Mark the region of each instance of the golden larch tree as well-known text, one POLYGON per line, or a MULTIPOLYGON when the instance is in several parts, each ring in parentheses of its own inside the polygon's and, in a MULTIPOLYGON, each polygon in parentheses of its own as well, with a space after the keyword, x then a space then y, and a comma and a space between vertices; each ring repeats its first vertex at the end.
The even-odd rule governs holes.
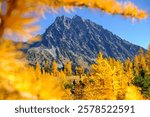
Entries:
POLYGON ((92 67, 92 72, 89 81, 86 81, 85 84, 86 85, 84 91, 84 96, 85 94, 84 98, 87 99, 96 99, 100 100, 109 99, 115 99, 113 92, 113 88, 112 75, 112 71, 111 67, 108 63, 106 59, 104 59, 102 53, 99 53, 99 54, 96 60, 96 64, 94 64, 90 67, 92 67))
POLYGON ((71 76, 72 74, 72 65, 71 61, 67 61, 64 66, 64 72, 65 72, 67 76, 71 76))
POLYGON ((45 72, 51 73, 50 72, 51 70, 49 61, 47 59, 45 62, 44 68, 45 72))
POLYGON ((84 67, 82 66, 78 66, 74 69, 76 70, 76 75, 79 75, 81 77, 83 74, 84 76, 84 67))
POLYGON ((56 60, 53 60, 52 65, 52 74, 55 76, 59 75, 58 74, 58 66, 56 60))
POLYGON ((150 76, 150 45, 149 43, 148 49, 146 53, 146 63, 148 67, 148 73, 150 76))
POLYGON ((125 73, 128 79, 128 85, 131 83, 134 77, 133 66, 133 62, 129 59, 131 58, 127 58, 125 61, 124 67, 125 73))

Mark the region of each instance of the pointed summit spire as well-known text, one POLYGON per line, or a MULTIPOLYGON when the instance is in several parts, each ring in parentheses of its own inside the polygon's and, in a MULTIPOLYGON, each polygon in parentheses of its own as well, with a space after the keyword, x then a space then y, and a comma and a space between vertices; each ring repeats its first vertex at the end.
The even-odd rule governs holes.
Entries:
POLYGON ((73 16, 72 20, 82 20, 83 21, 82 17, 81 17, 77 15, 73 16))
POLYGON ((61 16, 56 17, 55 21, 59 21, 57 20, 62 21, 71 20, 71 19, 63 15, 61 16))
POLYGON ((73 19, 78 18, 82 19, 80 16, 77 15, 73 16, 72 20, 73 19))
POLYGON ((61 27, 68 26, 70 25, 71 19, 63 15, 64 16, 58 16, 55 20, 53 24, 61 27))

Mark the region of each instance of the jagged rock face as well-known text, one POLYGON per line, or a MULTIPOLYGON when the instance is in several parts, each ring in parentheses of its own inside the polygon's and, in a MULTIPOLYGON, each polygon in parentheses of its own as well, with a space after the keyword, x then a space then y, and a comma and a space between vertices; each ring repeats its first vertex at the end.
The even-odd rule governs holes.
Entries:
POLYGON ((34 64, 37 59, 41 62, 40 57, 42 60, 47 59, 56 59, 59 64, 62 65, 65 59, 67 59, 71 60, 74 65, 81 64, 85 66, 86 67, 95 61, 95 59, 100 50, 101 51, 102 51, 105 57, 109 56, 123 61, 129 56, 132 60, 135 55, 136 55, 140 48, 139 46, 132 44, 127 41, 123 40, 119 37, 115 35, 111 32, 105 29, 101 26, 94 23, 89 20, 83 19, 79 16, 75 16, 71 19, 67 17, 63 16, 61 17, 57 17, 53 24, 49 26, 45 33, 42 36, 42 40, 38 43, 33 45, 37 48, 30 48, 27 53, 27 58, 29 62, 34 64), (38 55, 34 53, 45 53, 46 50, 46 55, 42 54, 43 55, 38 55), (36 47, 36 45, 40 46, 42 47, 36 47), (45 57, 48 56, 50 57, 45 57))

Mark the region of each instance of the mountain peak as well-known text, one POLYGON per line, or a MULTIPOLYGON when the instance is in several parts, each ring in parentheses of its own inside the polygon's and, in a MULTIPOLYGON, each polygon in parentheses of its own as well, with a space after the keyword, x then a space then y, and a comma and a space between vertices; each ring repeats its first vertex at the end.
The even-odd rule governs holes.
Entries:
POLYGON ((81 19, 83 18, 77 15, 75 15, 75 17, 74 15, 72 19, 81 19))
POLYGON ((60 16, 56 17, 55 21, 53 22, 57 22, 55 23, 59 22, 57 23, 64 22, 72 20, 71 19, 63 15, 64 16, 60 16))
POLYGON ((85 20, 81 17, 77 15, 73 16, 72 20, 75 21, 83 21, 85 20))
POLYGON ((28 60, 32 63, 33 63, 38 59, 40 58, 41 62, 45 59, 46 59, 47 56, 57 60, 57 62, 61 63, 62 65, 64 59, 68 59, 72 61, 74 65, 77 65, 79 62, 84 64, 85 65, 89 65, 94 62, 96 57, 100 50, 101 51, 102 51, 105 57, 109 57, 109 56, 122 61, 129 57, 132 59, 138 52, 140 48, 140 47, 130 43, 128 43, 116 35, 115 35, 111 32, 105 29, 101 26, 89 20, 81 18, 80 16, 76 15, 72 18, 73 19, 64 16, 58 17, 56 18, 55 22, 51 25, 49 27, 43 35, 42 37, 42 41, 35 45, 43 45, 46 49, 42 48, 45 54, 41 56, 38 55, 39 51, 36 52, 38 53, 32 53, 33 51, 32 49, 28 51, 29 53, 28 60), (41 58, 41 57, 42 56, 46 58, 41 58))

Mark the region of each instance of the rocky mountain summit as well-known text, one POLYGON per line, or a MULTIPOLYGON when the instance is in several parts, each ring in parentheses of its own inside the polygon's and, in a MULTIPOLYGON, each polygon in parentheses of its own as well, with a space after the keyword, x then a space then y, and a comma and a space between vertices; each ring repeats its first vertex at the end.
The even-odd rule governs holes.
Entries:
POLYGON ((105 29, 101 26, 87 19, 84 19, 77 15, 72 18, 64 17, 66 16, 57 17, 54 22, 46 29, 45 33, 41 35, 42 39, 40 42, 37 42, 31 45, 27 52, 27 60, 28 60, 30 64, 34 65, 37 61, 43 65, 44 65, 46 59, 47 60, 51 63, 51 61, 55 59, 59 64, 59 67, 62 67, 63 63, 67 60, 68 60, 72 61, 73 65, 82 65, 87 68, 91 63, 95 62, 95 59, 100 51, 102 51, 105 57, 109 57, 109 56, 119 60, 123 61, 129 57, 129 58, 133 59, 133 58, 138 52, 140 48, 140 47, 120 38, 120 37, 105 29))

